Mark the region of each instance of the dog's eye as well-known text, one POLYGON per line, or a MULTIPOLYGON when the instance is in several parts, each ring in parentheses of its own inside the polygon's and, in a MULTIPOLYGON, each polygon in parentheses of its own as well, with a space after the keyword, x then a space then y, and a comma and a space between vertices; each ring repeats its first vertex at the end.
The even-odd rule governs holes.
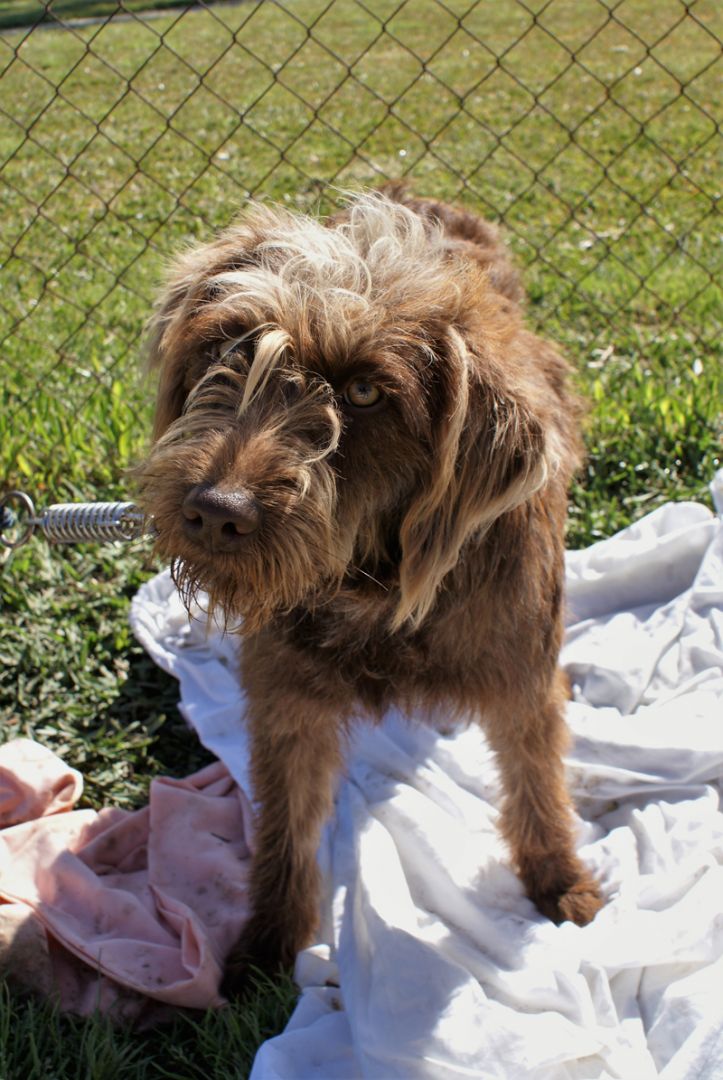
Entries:
POLYGON ((382 398, 382 393, 378 386, 364 379, 357 379, 349 383, 344 391, 343 396, 344 401, 355 408, 361 409, 368 408, 380 402, 382 398))

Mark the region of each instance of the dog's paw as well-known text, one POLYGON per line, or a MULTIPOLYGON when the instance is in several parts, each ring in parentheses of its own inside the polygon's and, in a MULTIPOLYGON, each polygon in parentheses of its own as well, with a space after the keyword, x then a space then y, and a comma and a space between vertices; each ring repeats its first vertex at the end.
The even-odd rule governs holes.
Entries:
POLYGON ((584 926, 591 922, 604 903, 598 886, 592 877, 585 875, 565 891, 534 897, 534 902, 541 913, 558 925, 569 920, 579 926, 584 926))

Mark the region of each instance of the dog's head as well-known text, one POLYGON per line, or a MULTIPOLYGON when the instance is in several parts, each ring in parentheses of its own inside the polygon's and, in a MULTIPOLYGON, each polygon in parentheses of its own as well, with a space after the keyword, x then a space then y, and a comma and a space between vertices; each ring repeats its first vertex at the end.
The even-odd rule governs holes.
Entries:
POLYGON ((480 266, 455 254, 443 227, 380 193, 355 198, 343 217, 329 225, 276 208, 255 206, 215 242, 180 258, 152 324, 151 358, 161 369, 153 447, 138 471, 141 503, 156 523, 158 551, 171 561, 177 581, 188 599, 201 587, 229 621, 243 616, 247 629, 257 628, 277 613, 327 601, 344 582, 377 580, 386 593, 392 626, 417 625, 432 607, 441 585, 469 539, 542 486, 558 446, 534 404, 536 388, 546 402, 552 391, 528 352, 516 307, 494 291, 480 266))

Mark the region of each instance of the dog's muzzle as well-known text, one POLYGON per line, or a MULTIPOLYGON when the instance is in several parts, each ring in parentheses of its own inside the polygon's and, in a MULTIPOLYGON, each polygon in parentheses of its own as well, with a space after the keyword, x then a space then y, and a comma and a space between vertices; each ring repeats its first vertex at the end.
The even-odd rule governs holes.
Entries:
POLYGON ((262 519, 262 510, 259 503, 250 492, 240 489, 226 492, 207 484, 199 484, 192 488, 185 497, 181 508, 183 531, 189 539, 213 552, 233 552, 242 548, 248 538, 259 530, 262 519))

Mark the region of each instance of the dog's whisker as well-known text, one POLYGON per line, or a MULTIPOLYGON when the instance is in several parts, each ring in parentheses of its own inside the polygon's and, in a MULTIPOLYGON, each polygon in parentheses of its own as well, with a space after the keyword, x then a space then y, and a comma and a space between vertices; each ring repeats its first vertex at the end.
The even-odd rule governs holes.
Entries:
POLYGON ((389 592, 389 586, 380 581, 371 574, 358 565, 350 564, 350 571, 360 574, 367 578, 386 592, 389 592))

